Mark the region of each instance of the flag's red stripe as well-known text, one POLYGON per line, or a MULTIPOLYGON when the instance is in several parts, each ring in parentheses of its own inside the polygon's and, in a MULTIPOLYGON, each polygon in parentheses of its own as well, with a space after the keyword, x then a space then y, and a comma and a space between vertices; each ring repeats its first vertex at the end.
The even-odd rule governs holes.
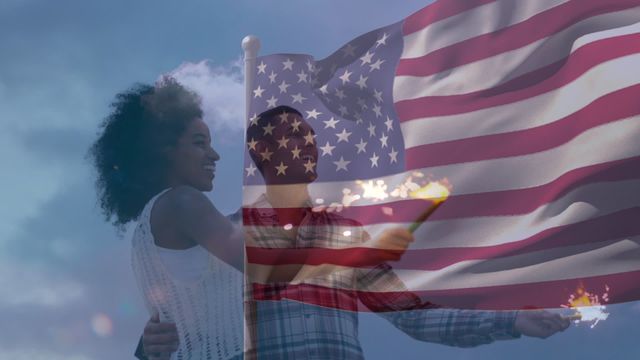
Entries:
POLYGON ((525 155, 549 150, 567 143, 584 132, 602 125, 631 117, 640 114, 640 83, 608 94, 598 99, 589 105, 566 117, 552 123, 529 129, 499 134, 495 134, 431 144, 417 146, 406 150, 406 165, 408 169, 415 169, 469 162, 502 158, 525 155))
POLYGON ((477 7, 496 1, 497 0, 476 0, 472 1, 462 0, 438 0, 406 18, 403 24, 403 34, 408 35, 414 32, 419 31, 432 24, 452 16, 454 16, 477 7))
POLYGON ((580 21, 595 16, 620 11, 638 6, 638 0, 583 1, 574 0, 542 12, 522 22, 494 32, 459 42, 455 44, 432 52, 420 57, 408 59, 401 59, 396 70, 396 75, 429 76, 450 69, 494 56, 508 51, 517 49, 550 36, 580 21))
MULTIPOLYGON (((606 291, 605 287, 609 287, 608 297, 611 303, 619 303, 637 300, 640 296, 640 289, 637 285, 637 280, 640 276, 640 270, 621 273, 573 279, 558 280, 521 284, 431 291, 427 290, 412 292, 424 301, 438 306, 463 309, 492 310, 513 310, 539 308, 557 308, 568 304, 569 297, 576 294, 578 288, 583 287, 588 292, 600 295, 606 291)), ((358 297, 377 298, 382 303, 393 303, 394 299, 403 298, 404 293, 387 292, 379 293, 338 289, 309 284, 289 285, 275 291, 272 285, 253 284, 254 300, 280 300, 287 299, 325 307, 348 311, 385 311, 386 306, 370 309, 355 301, 358 297)))
MULTIPOLYGON (((640 207, 635 207, 577 223, 549 228, 525 239, 504 244, 488 246, 428 249, 409 249, 402 256, 401 260, 392 263, 395 269, 419 270, 439 270, 461 261, 480 260, 487 260, 576 245, 594 244, 622 238, 640 235, 640 207)), ((391 260, 399 252, 372 248, 352 248, 336 249, 318 248, 290 249, 286 248, 270 249, 254 247, 247 247, 247 261, 252 264, 269 265, 280 265, 295 264, 318 265, 326 264, 351 267, 372 267, 391 260)))
POLYGON ((432 96, 400 101, 395 104, 400 121, 407 121, 418 118, 459 114, 512 103, 540 95, 560 88, 572 82, 594 67, 610 60, 640 52, 640 34, 631 34, 602 40, 583 46, 567 57, 557 62, 512 80, 497 87, 466 94, 446 96, 432 96))
MULTIPOLYGON (((523 214, 529 213, 539 207, 555 200, 576 188, 591 183, 626 180, 640 178, 640 156, 598 164, 569 171, 556 179, 546 184, 531 188, 462 195, 452 195, 428 220, 441 220, 485 216, 503 216, 523 214)), ((412 222, 428 206, 425 201, 413 199, 365 206, 353 206, 345 208, 338 215, 343 218, 365 225, 384 223, 401 223, 412 222), (393 215, 387 215, 390 208, 393 215)), ((275 214, 275 210, 268 208, 243 208, 243 215, 244 225, 255 226, 268 225, 283 226, 289 224, 298 227, 301 215, 309 209, 301 208, 288 208, 278 209, 276 222, 265 224, 263 219, 275 214)))

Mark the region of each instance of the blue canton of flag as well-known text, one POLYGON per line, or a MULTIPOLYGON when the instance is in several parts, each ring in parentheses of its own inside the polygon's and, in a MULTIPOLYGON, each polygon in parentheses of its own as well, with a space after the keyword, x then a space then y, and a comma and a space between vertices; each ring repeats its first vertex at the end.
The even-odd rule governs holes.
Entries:
MULTIPOLYGON (((393 104, 392 92, 395 69, 402 50, 402 35, 399 23, 364 34, 347 44, 325 59, 317 61, 310 55, 294 54, 278 54, 261 57, 256 60, 255 79, 252 88, 252 98, 247 126, 258 126, 257 119, 259 114, 269 109, 284 105, 297 109, 315 132, 315 142, 318 149, 317 182, 342 181, 380 177, 404 171, 404 143, 393 104)), ((245 185, 259 185, 265 182, 247 153, 245 159, 245 185)))

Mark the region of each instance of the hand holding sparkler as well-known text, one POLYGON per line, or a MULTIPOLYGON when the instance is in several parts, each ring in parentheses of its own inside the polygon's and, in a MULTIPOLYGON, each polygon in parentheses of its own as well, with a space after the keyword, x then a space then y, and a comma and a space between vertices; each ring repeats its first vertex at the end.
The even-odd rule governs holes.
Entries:
POLYGON ((541 310, 523 310, 518 312, 514 326, 515 330, 527 336, 535 337, 544 339, 558 332, 566 330, 569 326, 571 321, 569 317, 565 317, 559 314, 541 310))
POLYGON ((450 192, 449 188, 445 184, 438 182, 430 182, 425 186, 420 188, 410 193, 410 197, 418 199, 423 199, 432 202, 432 205, 425 210, 410 226, 408 230, 412 233, 434 213, 437 209, 440 206, 445 202, 448 197, 450 192))
POLYGON ((383 251, 379 262, 392 261, 398 261, 407 249, 414 238, 411 232, 406 229, 400 228, 392 228, 384 231, 378 236, 376 238, 369 241, 372 247, 383 251))

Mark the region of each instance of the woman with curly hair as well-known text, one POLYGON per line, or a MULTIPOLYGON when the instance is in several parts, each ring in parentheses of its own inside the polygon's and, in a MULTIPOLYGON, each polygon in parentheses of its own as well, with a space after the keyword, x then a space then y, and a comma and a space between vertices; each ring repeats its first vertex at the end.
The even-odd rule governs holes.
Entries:
POLYGON ((136 279, 150 314, 159 314, 160 320, 175 323, 178 331, 179 345, 171 359, 228 359, 242 356, 242 274, 243 250, 242 231, 221 214, 202 192, 211 190, 219 155, 211 146, 209 129, 203 120, 199 97, 184 88, 172 78, 165 78, 155 86, 139 85, 117 95, 110 115, 103 121, 101 134, 90 150, 97 173, 96 185, 105 217, 121 230, 131 221, 138 221, 132 239, 132 263, 136 279))

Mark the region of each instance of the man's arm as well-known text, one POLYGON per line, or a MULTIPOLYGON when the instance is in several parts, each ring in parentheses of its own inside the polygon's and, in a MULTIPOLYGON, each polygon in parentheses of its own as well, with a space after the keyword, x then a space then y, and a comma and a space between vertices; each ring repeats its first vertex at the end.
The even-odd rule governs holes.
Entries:
POLYGON ((372 269, 363 269, 359 271, 358 283, 360 298, 363 304, 389 321, 396 327, 410 336, 418 340, 460 347, 472 347, 500 340, 516 339, 523 335, 544 338, 566 329, 571 322, 559 315, 544 311, 493 311, 465 310, 440 308, 436 305, 423 303, 418 296, 410 292, 388 264, 382 264, 372 269))

